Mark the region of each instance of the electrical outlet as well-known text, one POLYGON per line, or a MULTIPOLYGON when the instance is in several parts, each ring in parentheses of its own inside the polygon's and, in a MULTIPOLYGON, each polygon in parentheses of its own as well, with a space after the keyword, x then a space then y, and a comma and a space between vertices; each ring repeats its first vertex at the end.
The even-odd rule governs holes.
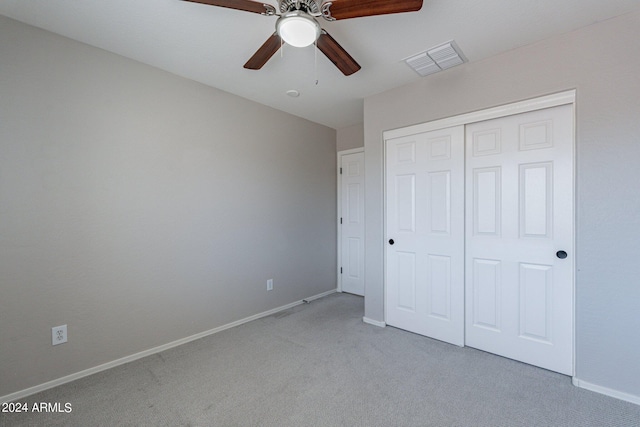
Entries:
POLYGON ((267 291, 269 291, 273 290, 273 279, 269 279, 268 281, 267 279, 267 291))
POLYGON ((60 325, 62 326, 53 327, 52 330, 52 345, 56 345, 64 343, 68 342, 67 341, 67 325, 60 325))

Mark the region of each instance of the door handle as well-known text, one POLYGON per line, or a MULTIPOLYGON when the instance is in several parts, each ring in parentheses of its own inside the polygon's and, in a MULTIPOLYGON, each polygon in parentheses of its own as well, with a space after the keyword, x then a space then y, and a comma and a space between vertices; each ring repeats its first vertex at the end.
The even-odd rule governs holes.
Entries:
POLYGON ((568 255, 566 251, 560 250, 561 251, 557 251, 556 254, 557 258, 562 259, 568 258, 567 257, 568 255))
POLYGON ((389 242, 390 245, 394 245, 394 243, 395 243, 393 239, 390 239, 389 242))

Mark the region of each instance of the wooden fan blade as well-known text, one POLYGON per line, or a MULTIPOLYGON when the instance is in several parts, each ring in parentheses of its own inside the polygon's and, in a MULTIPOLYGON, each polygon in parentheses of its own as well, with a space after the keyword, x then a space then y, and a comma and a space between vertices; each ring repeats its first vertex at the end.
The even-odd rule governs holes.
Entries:
POLYGON ((403 0, 399 1, 383 0, 334 0, 323 3, 323 9, 327 6, 329 15, 336 20, 378 15, 417 11, 421 9, 424 0, 403 0))
POLYGON ((328 57, 345 76, 348 76, 356 72, 362 68, 325 30, 322 30, 321 34, 317 41, 317 48, 328 57))
POLYGON ((263 3, 249 0, 184 0, 187 1, 197 3, 234 9, 268 15, 269 14, 273 14, 276 10, 271 6, 263 3))
POLYGON ((261 69, 272 56, 280 49, 281 45, 281 39, 275 32, 256 52, 247 62, 243 67, 249 69, 257 70, 261 69))

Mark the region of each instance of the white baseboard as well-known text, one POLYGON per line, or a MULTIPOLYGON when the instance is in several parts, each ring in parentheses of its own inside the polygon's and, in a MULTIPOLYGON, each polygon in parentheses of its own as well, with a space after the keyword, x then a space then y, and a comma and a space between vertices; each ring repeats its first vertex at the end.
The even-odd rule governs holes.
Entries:
POLYGON ((167 350, 243 324, 255 320, 275 314, 288 309, 329 295, 337 291, 334 289, 329 291, 301 300, 236 321, 184 338, 156 347, 137 353, 91 368, 78 372, 35 386, 4 396, 0 396, 0 403, 11 402, 51 388, 59 386, 82 378, 97 373, 167 350))
POLYGON ((363 322, 369 324, 380 327, 386 327, 386 323, 382 321, 378 321, 365 317, 363 317, 363 322))
POLYGON ((616 390, 594 384, 575 378, 571 378, 574 386, 595 392, 615 398, 621 400, 640 405, 640 396, 630 394, 616 390))

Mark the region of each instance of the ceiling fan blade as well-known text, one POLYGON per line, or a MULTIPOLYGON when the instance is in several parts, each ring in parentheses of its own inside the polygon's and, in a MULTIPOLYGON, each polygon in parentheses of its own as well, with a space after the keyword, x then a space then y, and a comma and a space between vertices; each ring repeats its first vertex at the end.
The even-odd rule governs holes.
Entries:
POLYGON ((281 45, 281 39, 275 32, 256 52, 247 62, 243 67, 247 69, 257 70, 261 69, 272 56, 280 49, 281 45))
POLYGON ((356 72, 361 69, 361 66, 323 29, 317 41, 317 48, 328 57, 345 76, 348 76, 356 72))
POLYGON ((334 0, 324 2, 322 6, 323 16, 331 21, 331 17, 336 20, 378 15, 417 11, 421 9, 424 0, 403 0, 399 1, 383 0, 334 0))
POLYGON ((229 8, 244 11, 252 12, 267 15, 271 15, 275 13, 275 9, 273 6, 259 2, 248 0, 184 0, 187 1, 209 5, 229 8))

